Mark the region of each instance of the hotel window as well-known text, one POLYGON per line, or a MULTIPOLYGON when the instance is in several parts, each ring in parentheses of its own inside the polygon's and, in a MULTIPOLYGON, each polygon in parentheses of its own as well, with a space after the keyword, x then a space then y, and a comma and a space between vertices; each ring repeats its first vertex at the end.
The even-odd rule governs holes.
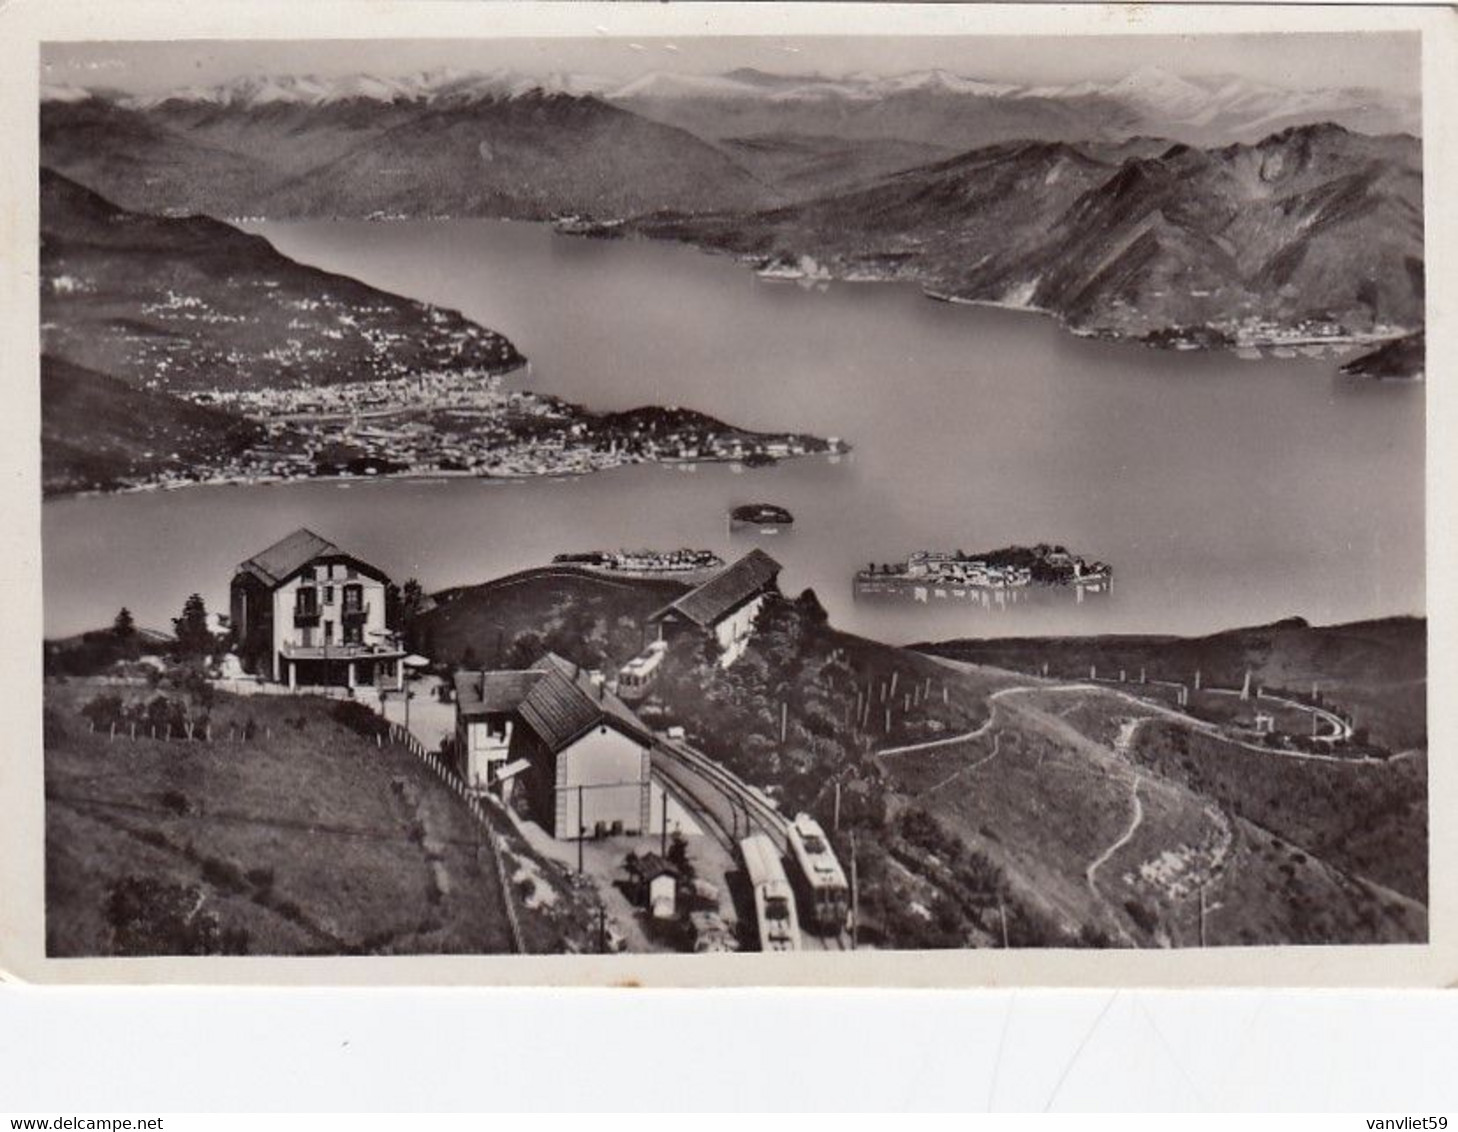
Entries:
POLYGON ((334 603, 334 588, 331 584, 324 587, 324 604, 331 605, 334 603))

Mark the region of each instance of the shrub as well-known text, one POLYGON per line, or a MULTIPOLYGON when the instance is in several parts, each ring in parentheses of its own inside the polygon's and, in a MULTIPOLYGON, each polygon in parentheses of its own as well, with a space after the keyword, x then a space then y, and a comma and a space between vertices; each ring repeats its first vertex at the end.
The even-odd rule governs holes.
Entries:
POLYGON ((386 734, 389 729, 388 723, 381 717, 364 704, 356 701, 340 701, 335 704, 331 712, 332 718, 342 726, 366 738, 372 739, 386 734))
POLYGON ((240 869, 230 862, 214 858, 208 858, 203 861, 202 876, 205 881, 217 888, 232 892, 242 892, 248 887, 240 869))
POLYGON ((99 731, 108 730, 113 726, 118 726, 124 721, 125 715, 121 699, 115 694, 102 694, 91 699, 81 710, 81 714, 99 731))
POLYGON ((1152 934, 1158 925, 1158 917, 1154 911, 1136 899, 1130 898, 1124 902, 1124 907, 1133 922, 1145 933, 1152 934))
POLYGON ((138 956, 246 954, 250 937, 244 929, 223 928, 217 915, 204 907, 206 895, 195 887, 166 883, 153 878, 130 876, 113 884, 107 899, 105 913, 112 935, 112 952, 117 955, 138 956))
POLYGON ((154 729, 158 738, 169 738, 174 734, 184 734, 186 714, 182 704, 164 695, 157 695, 147 704, 139 724, 154 729))

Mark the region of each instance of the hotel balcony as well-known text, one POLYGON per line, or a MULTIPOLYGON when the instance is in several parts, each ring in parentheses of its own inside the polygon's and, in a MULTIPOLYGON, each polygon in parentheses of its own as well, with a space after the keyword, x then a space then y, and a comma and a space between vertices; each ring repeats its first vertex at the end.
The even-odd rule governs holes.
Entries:
POLYGON ((348 625, 364 624, 368 620, 370 605, 366 603, 359 606, 345 606, 342 610, 341 615, 342 623, 348 625))
POLYGON ((351 644, 333 643, 307 646, 285 642, 281 647, 282 656, 290 660, 316 660, 345 661, 363 659, 389 659, 405 656, 404 649, 392 644, 351 644))
POLYGON ((293 623, 296 628, 315 627, 319 625, 321 617, 321 611, 318 607, 311 610, 296 608, 293 615, 293 623))

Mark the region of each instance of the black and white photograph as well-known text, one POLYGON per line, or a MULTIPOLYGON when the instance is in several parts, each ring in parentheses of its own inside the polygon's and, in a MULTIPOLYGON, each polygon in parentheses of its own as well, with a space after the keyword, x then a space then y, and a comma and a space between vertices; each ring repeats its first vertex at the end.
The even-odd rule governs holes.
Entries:
POLYGON ((38 44, 35 274, 41 647, 36 761, 44 830, 41 942, 44 959, 533 957, 538 976, 610 983, 677 955, 674 978, 858 980, 860 961, 978 953, 1306 955, 1364 948, 1366 978, 1430 938, 1430 803, 1423 29, 1059 33, 935 33, 791 33, 743 11, 735 32, 618 33, 565 13, 555 34, 366 38, 65 38, 38 44))

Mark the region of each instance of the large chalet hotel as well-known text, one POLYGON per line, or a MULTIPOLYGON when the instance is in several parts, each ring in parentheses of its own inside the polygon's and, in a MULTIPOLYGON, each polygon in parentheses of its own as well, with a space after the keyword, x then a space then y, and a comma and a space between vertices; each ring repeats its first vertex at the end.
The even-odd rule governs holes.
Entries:
POLYGON ((384 572, 307 529, 300 529, 238 565, 230 586, 230 614, 239 657, 245 670, 291 687, 340 685, 351 688, 374 685, 401 686, 403 653, 387 623, 387 588, 391 582, 384 572))

